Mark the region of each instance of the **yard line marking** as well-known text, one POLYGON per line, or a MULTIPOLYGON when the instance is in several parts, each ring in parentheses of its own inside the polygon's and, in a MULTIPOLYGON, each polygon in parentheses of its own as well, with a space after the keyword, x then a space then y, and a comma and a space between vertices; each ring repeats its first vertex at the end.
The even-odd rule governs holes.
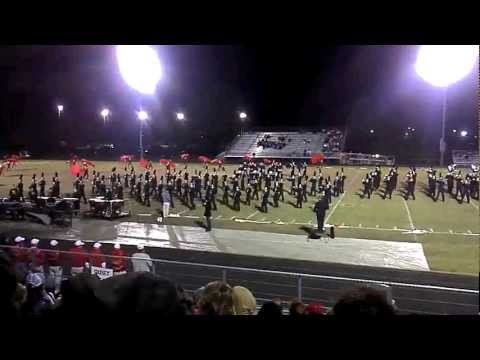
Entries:
POLYGON ((362 226, 362 224, 359 224, 358 227, 361 228, 362 226))
POLYGON ((472 202, 469 203, 476 208, 478 210, 479 210, 479 206, 475 204, 472 202))
POLYGON ((430 228, 430 231, 433 232, 434 232, 433 228, 430 228))
MULTIPOLYGON (((402 200, 404 204, 405 208, 407 212, 408 217, 410 224, 411 230, 415 230, 415 228, 411 215, 408 205, 405 199, 402 196, 402 200)), ((413 235, 415 242, 418 242, 418 239, 416 234, 413 234, 413 235)))
MULTIPOLYGON (((342 201, 343 200, 345 195, 347 192, 345 191, 341 196, 339 200, 338 199, 335 205, 332 209, 327 216, 324 221, 324 223, 328 223, 329 220, 332 215, 335 211, 338 206, 342 201)), ((357 178, 361 173, 357 171, 356 175, 352 178, 349 184, 350 185, 355 182, 357 178)))
POLYGON ((257 214, 258 214, 259 211, 256 211, 254 212, 247 217, 246 219, 249 219, 257 214))
POLYGON ((469 234, 472 234, 472 231, 471 230, 467 230, 468 235, 469 234))
POLYGON ((229 219, 232 220, 236 217, 234 216, 233 216, 229 219))
POLYGON ((397 230, 398 229, 396 225, 395 227, 394 225, 393 230, 397 230))
POLYGON ((293 219, 290 223, 290 224, 294 224, 296 219, 293 219))
POLYGON ((379 225, 377 223, 376 228, 379 228, 379 225))
POLYGON ((221 215, 218 215, 218 216, 213 219, 216 220, 217 220, 221 218, 221 215))
POLYGON ((452 234, 454 232, 450 229, 449 228, 449 233, 452 234))

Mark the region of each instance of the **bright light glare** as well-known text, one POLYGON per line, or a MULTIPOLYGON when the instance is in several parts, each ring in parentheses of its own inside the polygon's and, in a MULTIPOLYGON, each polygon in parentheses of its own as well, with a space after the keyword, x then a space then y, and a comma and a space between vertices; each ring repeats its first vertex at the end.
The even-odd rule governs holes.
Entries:
POLYGON ((143 94, 154 94, 157 84, 162 76, 162 71, 160 62, 155 51, 152 47, 145 45, 120 45, 116 47, 117 61, 122 76, 129 86, 143 94))
POLYGON ((455 133, 458 131, 455 129, 453 129, 452 132, 455 133))
POLYGON ((101 111, 101 116, 105 118, 109 116, 110 112, 109 109, 106 108, 101 111))
POLYGON ((64 108, 63 105, 57 105, 57 108, 59 112, 63 111, 64 108))
POLYGON ((466 130, 462 130, 460 133, 461 136, 464 137, 468 135, 468 132, 466 130))
POLYGON ((184 120, 185 118, 184 114, 182 113, 177 113, 176 115, 178 120, 184 120))
POLYGON ((137 115, 138 119, 142 121, 144 121, 148 119, 148 113, 145 111, 142 110, 137 113, 137 115))
POLYGON ((374 130, 372 129, 370 129, 370 133, 373 134, 374 132, 374 130))
POLYGON ((239 115, 240 119, 246 119, 247 118, 247 114, 245 112, 241 112, 239 115))
POLYGON ((415 70, 420 77, 434 86, 439 87, 446 87, 458 81, 467 75, 471 71, 475 64, 478 57, 479 45, 422 45, 418 53, 415 66, 415 70))

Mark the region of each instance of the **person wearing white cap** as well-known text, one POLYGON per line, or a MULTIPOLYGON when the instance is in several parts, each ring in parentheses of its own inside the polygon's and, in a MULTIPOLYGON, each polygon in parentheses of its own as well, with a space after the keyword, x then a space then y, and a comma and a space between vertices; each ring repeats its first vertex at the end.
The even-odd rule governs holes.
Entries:
POLYGON ((39 241, 40 240, 35 238, 30 241, 31 247, 30 245, 29 251, 30 271, 35 272, 42 273, 43 275, 44 271, 45 256, 43 252, 43 251, 38 248, 39 241))
POLYGON ((153 264, 151 258, 146 252, 143 244, 140 244, 136 246, 138 250, 136 253, 132 254, 132 263, 133 271, 136 272, 152 272, 153 270, 153 264))
POLYGON ((77 240, 74 244, 75 246, 69 250, 71 254, 70 260, 71 262, 71 272, 72 276, 74 276, 83 272, 84 272, 85 267, 88 267, 88 255, 87 251, 83 247, 84 243, 80 240, 77 240))
POLYGON ((114 256, 111 260, 114 275, 121 275, 126 273, 127 267, 126 260, 124 257, 126 256, 125 252, 121 248, 120 244, 116 243, 114 246, 114 250, 112 251, 111 255, 114 256))
POLYGON ((28 272, 28 268, 27 263, 28 265, 29 255, 28 250, 25 245, 25 238, 21 236, 14 237, 15 246, 11 250, 11 255, 14 262, 15 271, 18 278, 19 279, 23 280, 28 272))
POLYGON ((106 262, 102 252, 100 248, 101 248, 102 244, 98 242, 94 242, 93 248, 90 253, 90 263, 92 266, 105 268, 106 266, 106 262))
POLYGON ((54 240, 50 240, 50 250, 46 254, 46 260, 48 267, 48 280, 49 284, 52 284, 55 290, 55 294, 59 292, 63 273, 62 260, 61 253, 57 249, 58 241, 54 240))

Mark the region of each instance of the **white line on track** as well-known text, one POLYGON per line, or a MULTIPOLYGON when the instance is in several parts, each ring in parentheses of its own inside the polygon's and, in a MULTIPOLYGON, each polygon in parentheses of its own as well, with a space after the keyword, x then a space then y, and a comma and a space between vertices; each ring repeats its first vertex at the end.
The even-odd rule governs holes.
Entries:
POLYGON ((258 211, 256 211, 254 212, 247 217, 246 219, 250 219, 251 218, 260 212, 258 211))

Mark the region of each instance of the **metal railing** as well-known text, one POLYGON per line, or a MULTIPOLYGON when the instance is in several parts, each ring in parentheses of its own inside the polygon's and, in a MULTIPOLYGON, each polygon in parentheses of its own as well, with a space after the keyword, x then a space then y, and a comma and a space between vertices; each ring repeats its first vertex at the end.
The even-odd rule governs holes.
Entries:
MULTIPOLYGON (((241 285, 250 289, 258 299, 269 299, 278 298, 285 302, 294 298, 306 302, 319 302, 328 307, 332 306, 342 293, 357 286, 388 287, 386 296, 395 300, 398 308, 401 312, 435 314, 478 314, 478 299, 479 291, 475 289, 460 288, 360 278, 311 274, 251 268, 159 259, 150 259, 154 265, 153 272, 166 277, 182 286, 186 290, 190 292, 196 290, 212 281, 219 280, 235 285, 241 285)), ((106 254, 101 254, 106 259, 122 258, 129 261, 140 258, 129 256, 118 257, 106 254)), ((55 252, 68 255, 73 253, 69 251, 45 249, 40 248, 44 253, 55 252)), ((64 264, 65 274, 68 278, 69 258, 64 256, 62 260, 68 260, 64 264)), ((9 245, 0 245, 0 249, 8 250, 17 247, 9 245)), ((92 257, 96 255, 87 254, 92 257)))

